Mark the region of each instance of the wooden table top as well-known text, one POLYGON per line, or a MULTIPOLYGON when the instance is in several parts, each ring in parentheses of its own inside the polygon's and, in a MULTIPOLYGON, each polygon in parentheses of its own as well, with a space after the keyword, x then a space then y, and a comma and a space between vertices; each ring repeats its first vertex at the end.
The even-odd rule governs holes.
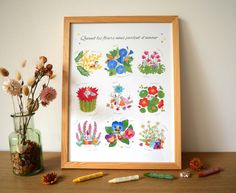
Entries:
POLYGON ((151 172, 148 170, 103 170, 106 174, 105 176, 95 179, 79 183, 72 183, 72 179, 76 178, 76 177, 100 171, 101 170, 76 170, 72 169, 62 170, 60 168, 60 153, 44 153, 44 160, 45 170, 39 174, 34 176, 26 177, 15 176, 12 171, 9 152, 0 152, 0 192, 3 193, 50 193, 54 192, 57 193, 106 193, 110 192, 115 193, 169 193, 205 193, 203 192, 212 193, 236 193, 236 153, 183 153, 183 168, 187 168, 188 162, 192 157, 199 157, 203 162, 209 166, 216 167, 218 166, 224 168, 224 172, 203 178, 199 178, 196 173, 190 178, 179 178, 179 171, 175 170, 167 171, 166 169, 158 172, 172 174, 177 176, 177 179, 170 181, 143 177, 138 181, 115 184, 109 184, 108 181, 112 178, 137 174, 141 176, 146 172, 151 172), (57 183, 53 185, 45 185, 41 184, 41 176, 47 172, 50 172, 55 171, 60 177, 57 183))

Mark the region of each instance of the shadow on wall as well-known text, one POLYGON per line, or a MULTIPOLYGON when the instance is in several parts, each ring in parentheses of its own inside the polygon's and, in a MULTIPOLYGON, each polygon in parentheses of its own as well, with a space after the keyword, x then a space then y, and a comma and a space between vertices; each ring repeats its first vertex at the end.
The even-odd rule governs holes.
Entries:
POLYGON ((222 128, 219 121, 217 113, 220 110, 217 110, 217 106, 214 102, 212 94, 210 91, 211 89, 209 85, 209 78, 207 77, 210 72, 206 70, 204 60, 201 56, 200 51, 201 45, 198 45, 191 29, 190 23, 188 23, 184 20, 180 20, 180 56, 181 78, 181 100, 182 122, 182 147, 183 151, 213 151, 218 148, 218 144, 220 138, 221 140, 220 132, 217 134, 216 130, 222 128), (217 148, 212 148, 215 146, 217 148))

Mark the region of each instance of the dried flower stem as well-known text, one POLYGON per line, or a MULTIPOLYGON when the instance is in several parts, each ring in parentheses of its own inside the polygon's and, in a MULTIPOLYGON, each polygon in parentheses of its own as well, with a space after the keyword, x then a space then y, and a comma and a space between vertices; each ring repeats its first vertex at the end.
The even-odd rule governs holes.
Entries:
POLYGON ((16 114, 16 111, 15 104, 13 96, 11 96, 13 106, 14 114, 16 114))

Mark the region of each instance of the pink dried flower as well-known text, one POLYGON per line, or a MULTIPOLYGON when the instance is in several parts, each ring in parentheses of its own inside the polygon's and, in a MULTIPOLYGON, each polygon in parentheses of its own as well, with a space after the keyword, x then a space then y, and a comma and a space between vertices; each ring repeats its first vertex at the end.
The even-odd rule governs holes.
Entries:
POLYGON ((40 94, 40 98, 42 102, 42 105, 45 106, 47 105, 56 98, 57 94, 56 90, 54 88, 46 86, 47 87, 44 87, 40 94))
POLYGON ((17 96, 21 94, 21 84, 17 81, 14 79, 10 79, 3 82, 3 87, 2 87, 5 92, 13 96, 17 96))

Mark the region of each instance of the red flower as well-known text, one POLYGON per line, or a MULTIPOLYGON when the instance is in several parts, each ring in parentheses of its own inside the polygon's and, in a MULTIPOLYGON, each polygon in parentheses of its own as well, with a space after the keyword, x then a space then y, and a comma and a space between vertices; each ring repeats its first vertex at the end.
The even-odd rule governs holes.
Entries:
POLYGON ((144 99, 140 99, 139 104, 140 105, 143 107, 146 107, 148 104, 148 99, 146 98, 142 98, 144 99))
POLYGON ((159 100, 158 107, 158 108, 162 108, 164 105, 164 101, 162 99, 160 102, 159 100))
POLYGON ((81 100, 87 101, 91 101, 96 99, 98 94, 97 92, 98 90, 97 88, 87 87, 84 87, 80 88, 77 92, 77 97, 81 100))
POLYGON ((155 86, 151 86, 153 87, 148 87, 148 93, 154 95, 158 92, 157 87, 155 86))

